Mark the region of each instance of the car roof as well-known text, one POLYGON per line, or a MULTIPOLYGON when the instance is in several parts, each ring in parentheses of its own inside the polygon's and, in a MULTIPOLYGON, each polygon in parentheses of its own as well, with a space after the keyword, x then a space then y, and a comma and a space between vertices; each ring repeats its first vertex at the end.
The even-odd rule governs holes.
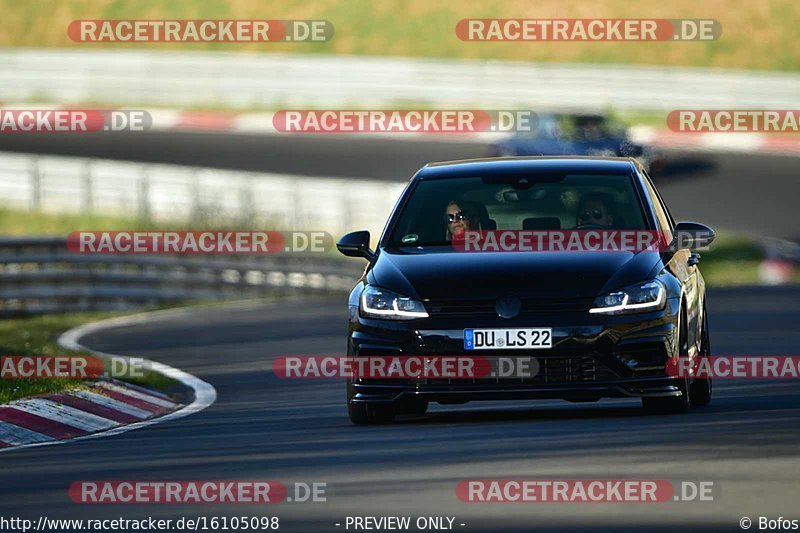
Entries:
POLYGON ((416 174, 415 179, 442 179, 460 177, 480 177, 489 175, 500 176, 510 176, 537 173, 587 173, 608 174, 629 173, 634 168, 641 170, 641 166, 635 159, 627 157, 565 156, 535 156, 533 157, 501 157, 463 160, 430 163, 424 167, 416 174))

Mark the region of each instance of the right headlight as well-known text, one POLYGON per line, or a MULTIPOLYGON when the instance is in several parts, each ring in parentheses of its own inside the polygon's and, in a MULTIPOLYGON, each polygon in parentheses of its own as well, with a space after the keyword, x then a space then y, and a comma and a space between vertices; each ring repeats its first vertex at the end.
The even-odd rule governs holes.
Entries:
POLYGON ((650 311, 662 308, 666 300, 666 289, 660 281, 654 280, 629 287, 623 290, 607 294, 595 299, 594 306, 590 309, 590 313, 617 314, 650 311))
POLYGON ((429 316, 422 303, 415 299, 403 296, 391 291, 377 287, 371 286, 367 286, 361 294, 360 305, 360 311, 363 316, 374 318, 394 320, 405 320, 428 317, 429 316))

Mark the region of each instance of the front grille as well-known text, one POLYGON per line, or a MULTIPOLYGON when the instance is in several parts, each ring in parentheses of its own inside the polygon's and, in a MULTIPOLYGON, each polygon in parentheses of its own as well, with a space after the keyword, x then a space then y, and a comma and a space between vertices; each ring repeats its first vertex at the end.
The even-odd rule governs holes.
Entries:
MULTIPOLYGON (((547 385, 585 383, 613 380, 619 378, 616 374, 590 354, 585 356, 563 357, 541 357, 537 358, 539 369, 536 375, 529 377, 484 377, 472 379, 426 379, 418 381, 422 385, 478 386, 482 386, 499 384, 511 386, 522 385, 547 385)), ((490 357, 493 361, 493 368, 496 368, 497 357, 490 357)))
MULTIPOLYGON (((428 300, 423 303, 432 317, 468 317, 497 316, 495 309, 496 299, 482 299, 480 300, 428 300)), ((550 313, 561 312, 587 312, 591 306, 592 300, 584 298, 550 298, 540 299, 523 299, 520 314, 550 313)))

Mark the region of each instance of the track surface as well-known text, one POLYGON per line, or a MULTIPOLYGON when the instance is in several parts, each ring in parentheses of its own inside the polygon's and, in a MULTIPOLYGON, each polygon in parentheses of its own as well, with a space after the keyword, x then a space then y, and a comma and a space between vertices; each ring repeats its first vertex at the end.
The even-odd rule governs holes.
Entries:
MULTIPOLYGON (((741 516, 800 517, 795 501, 800 473, 800 384, 797 380, 717 382, 714 404, 687 416, 645 417, 635 399, 577 405, 559 402, 479 403, 455 407, 434 406, 428 416, 368 429, 350 425, 345 416, 343 384, 332 381, 280 381, 268 371, 273 357, 289 354, 338 354, 344 350, 346 312, 344 298, 233 306, 226 310, 196 310, 182 317, 111 330, 85 338, 83 342, 100 350, 145 357, 183 369, 215 385, 220 396, 216 405, 191 417, 107 439, 3 454, 0 458, 0 517, 124 518, 277 514, 285 531, 341 531, 346 515, 456 515, 456 531, 575 529, 622 531, 640 529, 674 531, 676 527, 738 531, 741 516), (76 480, 120 480, 235 479, 239 478, 328 483, 328 504, 281 504, 273 508, 242 506, 83 506, 70 503, 66 490, 76 480), (625 478, 715 481, 720 495, 714 503, 612 504, 462 504, 453 491, 458 480, 478 477, 583 478, 625 478)), ((404 180, 425 162, 483 156, 486 145, 387 140, 167 133, 135 135, 51 136, 1 136, 0 150, 87 156, 312 175, 404 180)), ((677 218, 703 221, 720 228, 796 239, 796 158, 749 155, 700 156, 673 152, 666 172, 655 179, 677 218)), ((716 354, 796 354, 799 343, 800 288, 716 290, 710 294, 712 342, 716 354)))
MULTIPOLYGON (((0 136, 0 150, 48 154, 81 156, 305 175, 396 180, 406 180, 423 165, 432 162, 486 156, 488 147, 485 143, 451 143, 432 140, 408 140, 321 136, 259 135, 169 132, 73 135, 28 134, 0 136)), ((797 221, 798 158, 751 154, 703 155, 668 151, 668 165, 663 174, 655 177, 660 190, 677 218, 705 222, 716 228, 796 240, 800 238, 797 221)))
MULTIPOLYGON (((470 404, 445 408, 434 404, 430 415, 379 427, 352 427, 345 416, 343 383, 327 381, 279 380, 269 372, 271 360, 281 354, 341 354, 345 344, 346 303, 340 299, 298 300, 280 304, 238 304, 225 309, 198 309, 179 317, 97 333, 81 341, 95 349, 144 357, 181 368, 215 385, 219 396, 216 405, 188 418, 106 439, 10 453, 2 455, 0 513, 3 517, 124 518, 277 514, 285 531, 345 531, 333 525, 349 515, 455 515, 462 531, 598 528, 620 531, 642 528, 674 531, 675 526, 735 532, 743 515, 800 518, 796 502, 800 460, 800 381, 717 381, 714 403, 687 415, 652 417, 643 415, 638 400, 609 400, 594 404, 571 404, 559 401, 470 404), (283 503, 272 508, 220 506, 75 505, 67 497, 67 487, 75 480, 241 479, 328 482, 328 503, 310 504, 283 503), (459 480, 478 477, 541 478, 624 478, 715 481, 720 498, 712 503, 610 504, 464 504, 455 499, 454 487, 459 480)), ((800 288, 788 289, 729 289, 709 293, 712 345, 716 354, 792 354, 800 343, 796 322, 800 307, 800 288)))

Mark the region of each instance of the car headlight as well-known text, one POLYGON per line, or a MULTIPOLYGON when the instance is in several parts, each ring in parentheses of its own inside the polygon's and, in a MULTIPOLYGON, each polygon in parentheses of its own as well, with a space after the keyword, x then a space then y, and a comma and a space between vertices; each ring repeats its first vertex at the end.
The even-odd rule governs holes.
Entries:
POLYGON ((397 320, 405 320, 428 317, 429 316, 421 302, 415 299, 403 296, 388 290, 368 285, 362 293, 360 301, 360 311, 363 316, 374 318, 397 320))
POLYGON ((607 294, 597 298, 594 302, 594 307, 590 309, 590 313, 613 314, 620 314, 655 310, 663 307, 666 299, 666 290, 663 284, 655 279, 648 282, 630 287, 620 291, 607 294))

